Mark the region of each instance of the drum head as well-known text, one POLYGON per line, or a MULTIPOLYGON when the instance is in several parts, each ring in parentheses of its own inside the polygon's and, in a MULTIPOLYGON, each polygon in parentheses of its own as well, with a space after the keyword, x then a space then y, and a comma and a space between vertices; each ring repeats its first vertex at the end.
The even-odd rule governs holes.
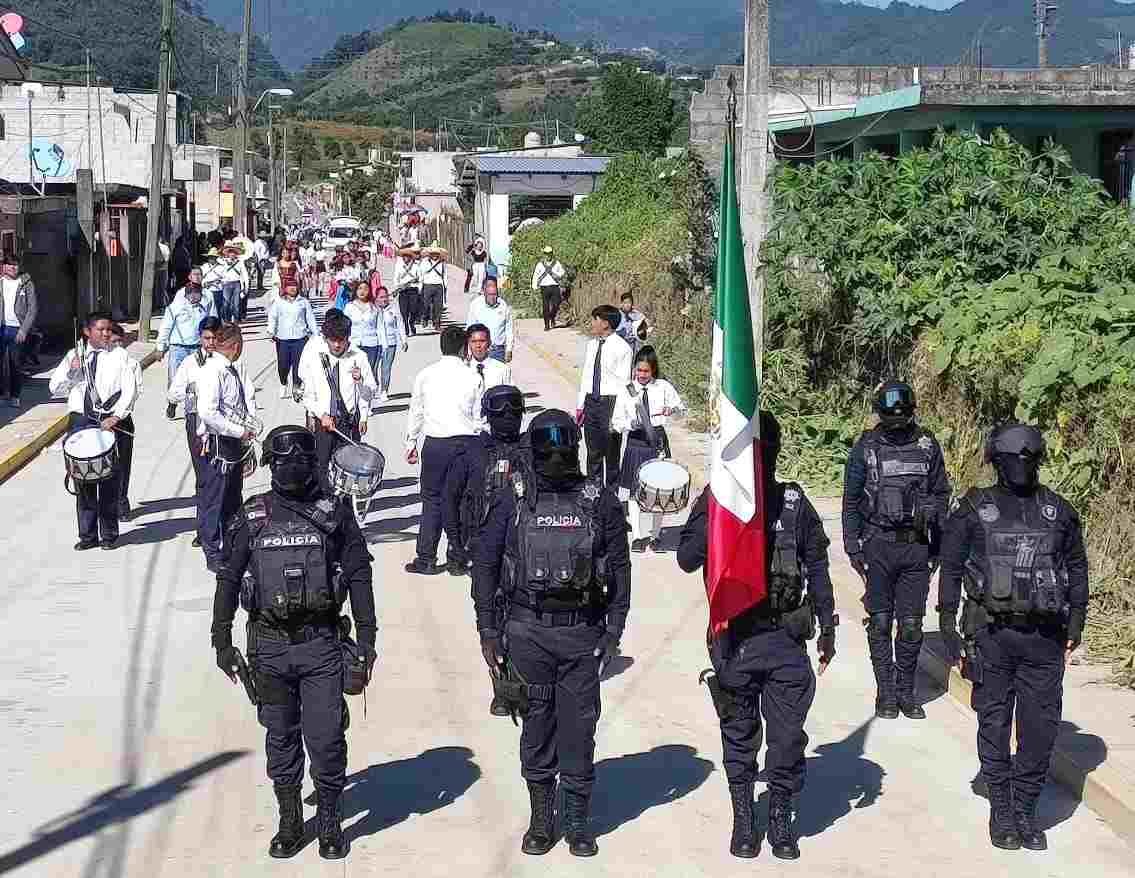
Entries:
POLYGON ((690 483, 690 476, 687 470, 681 465, 669 460, 653 460, 643 464, 638 471, 638 479, 640 483, 660 491, 668 491, 677 490, 690 483))
POLYGON ((69 456, 82 459, 98 457, 110 451, 115 446, 115 437, 113 432, 92 426, 78 430, 67 437, 64 443, 64 452, 69 456))
POLYGON ((356 446, 343 445, 334 452, 333 460, 342 470, 356 476, 381 476, 385 465, 384 457, 379 450, 371 446, 363 445, 356 446))

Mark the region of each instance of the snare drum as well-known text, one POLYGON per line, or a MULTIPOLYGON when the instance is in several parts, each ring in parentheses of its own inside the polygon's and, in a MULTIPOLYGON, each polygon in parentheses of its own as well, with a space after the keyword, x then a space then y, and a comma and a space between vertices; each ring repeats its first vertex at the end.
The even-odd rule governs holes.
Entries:
POLYGON ((657 459, 642 464, 638 470, 634 498, 641 510, 646 513, 669 514, 679 512, 688 505, 691 479, 689 472, 685 467, 671 460, 657 459))
POLYGON ((95 426, 80 429, 68 436, 63 445, 64 459, 67 477, 75 482, 84 483, 92 483, 109 479, 115 475, 117 459, 114 433, 95 426))
POLYGON ((343 445, 335 451, 329 465, 329 481, 332 491, 337 494, 362 499, 369 498, 377 492, 381 481, 385 465, 384 457, 378 449, 368 445, 343 445))

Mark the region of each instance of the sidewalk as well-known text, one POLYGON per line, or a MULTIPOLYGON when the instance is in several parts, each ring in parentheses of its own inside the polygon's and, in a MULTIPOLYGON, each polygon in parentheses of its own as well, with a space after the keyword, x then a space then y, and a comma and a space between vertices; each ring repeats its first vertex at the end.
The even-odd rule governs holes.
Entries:
MULTIPOLYGON (((1066 673, 1063 704, 1063 718, 1051 766, 1051 776, 1109 822, 1112 829, 1130 842, 1135 842, 1135 691, 1109 685, 1107 668, 1085 663, 1082 659, 1073 660, 1066 673)), ((839 638, 860 636, 862 586, 842 550, 841 501, 837 498, 813 498, 832 544, 831 573, 842 618, 839 638)), ((541 319, 517 320, 518 341, 534 350, 567 381, 577 387, 587 338, 570 328, 544 332, 541 319)), ((920 691, 931 700, 946 691, 969 711, 971 686, 952 668, 948 676, 932 605, 926 617, 926 639, 920 660, 920 691)), ((707 436, 692 433, 680 421, 667 428, 674 458, 691 470, 691 503, 706 483, 707 436)), ((936 585, 932 584, 930 604, 934 604, 936 585)))

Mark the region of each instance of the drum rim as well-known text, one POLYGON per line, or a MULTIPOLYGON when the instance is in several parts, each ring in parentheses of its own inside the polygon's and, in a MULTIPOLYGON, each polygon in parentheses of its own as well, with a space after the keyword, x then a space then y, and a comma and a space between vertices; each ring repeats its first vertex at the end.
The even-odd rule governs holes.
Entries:
POLYGON ((66 456, 81 460, 88 460, 104 456, 109 453, 115 448, 116 440, 113 432, 96 425, 83 427, 70 433, 64 440, 63 447, 63 452, 66 456), (68 448, 73 445, 73 441, 84 434, 89 434, 93 431, 97 435, 98 441, 102 442, 103 433, 110 437, 107 447, 101 448, 94 454, 78 454, 68 448))

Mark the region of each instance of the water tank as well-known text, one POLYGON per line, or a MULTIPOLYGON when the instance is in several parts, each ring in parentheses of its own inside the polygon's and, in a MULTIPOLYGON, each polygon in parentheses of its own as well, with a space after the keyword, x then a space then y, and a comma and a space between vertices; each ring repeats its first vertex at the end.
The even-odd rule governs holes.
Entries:
POLYGON ((524 148, 539 148, 542 144, 542 139, 539 133, 529 131, 524 138, 524 148))

